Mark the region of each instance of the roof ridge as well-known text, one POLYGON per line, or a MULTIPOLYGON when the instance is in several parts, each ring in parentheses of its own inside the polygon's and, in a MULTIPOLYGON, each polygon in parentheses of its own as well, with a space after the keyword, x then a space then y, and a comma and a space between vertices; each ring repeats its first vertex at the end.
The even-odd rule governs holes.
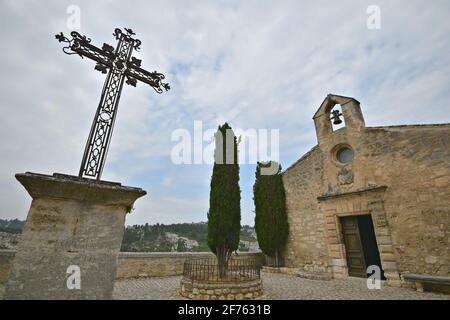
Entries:
POLYGON ((304 154, 297 160, 283 171, 282 173, 284 173, 291 169, 292 168, 297 164, 306 158, 316 149, 318 149, 318 144, 317 144, 304 154))
POLYGON ((368 126, 364 127, 367 129, 371 129, 390 128, 394 128, 413 127, 433 127, 446 126, 450 126, 450 123, 437 123, 435 124, 407 124, 395 125, 377 126, 368 126))

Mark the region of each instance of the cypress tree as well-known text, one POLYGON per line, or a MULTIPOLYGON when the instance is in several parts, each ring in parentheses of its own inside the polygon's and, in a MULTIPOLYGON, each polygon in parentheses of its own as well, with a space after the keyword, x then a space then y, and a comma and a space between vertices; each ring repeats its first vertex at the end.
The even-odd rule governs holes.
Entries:
POLYGON ((256 170, 256 179, 253 189, 254 193, 255 215, 255 229, 259 245, 264 254, 275 259, 276 266, 279 266, 279 260, 281 252, 285 245, 288 237, 289 227, 287 219, 286 200, 285 192, 282 180, 281 167, 277 162, 270 161, 265 163, 258 163, 256 170), (273 166, 278 167, 278 171, 274 174, 270 175, 265 175, 261 174, 261 169, 270 167, 273 166))
POLYGON ((241 217, 240 204, 239 169, 237 143, 236 136, 229 125, 226 123, 218 128, 215 137, 216 146, 215 151, 215 159, 211 181, 210 198, 210 202, 208 214, 208 228, 207 243, 212 252, 216 255, 219 269, 219 273, 222 278, 225 274, 228 261, 233 251, 238 250, 240 231, 240 221, 241 217))

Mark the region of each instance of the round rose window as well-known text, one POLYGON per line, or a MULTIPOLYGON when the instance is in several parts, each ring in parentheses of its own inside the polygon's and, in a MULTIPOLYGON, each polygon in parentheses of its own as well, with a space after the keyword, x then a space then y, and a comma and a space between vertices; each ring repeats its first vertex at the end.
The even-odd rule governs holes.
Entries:
POLYGON ((345 164, 350 162, 353 158, 353 152, 350 148, 346 147, 343 147, 339 149, 336 154, 336 159, 341 163, 345 164))

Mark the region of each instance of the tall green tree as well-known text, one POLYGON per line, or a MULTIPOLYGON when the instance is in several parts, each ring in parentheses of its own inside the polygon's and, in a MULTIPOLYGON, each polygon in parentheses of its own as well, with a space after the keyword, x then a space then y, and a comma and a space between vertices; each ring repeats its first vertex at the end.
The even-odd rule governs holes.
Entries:
POLYGON ((287 217, 285 189, 282 182, 281 167, 277 162, 269 161, 270 162, 260 163, 258 162, 256 170, 256 179, 253 189, 254 193, 255 215, 255 229, 259 245, 264 254, 275 259, 276 266, 280 266, 280 256, 288 238, 289 228, 287 217))
POLYGON ((239 171, 237 142, 236 137, 231 127, 226 123, 219 127, 215 135, 215 159, 211 181, 210 198, 210 202, 208 214, 208 229, 207 242, 210 249, 215 254, 217 258, 220 276, 225 276, 227 265, 233 251, 237 250, 239 245, 240 225, 241 216, 240 203, 239 171))

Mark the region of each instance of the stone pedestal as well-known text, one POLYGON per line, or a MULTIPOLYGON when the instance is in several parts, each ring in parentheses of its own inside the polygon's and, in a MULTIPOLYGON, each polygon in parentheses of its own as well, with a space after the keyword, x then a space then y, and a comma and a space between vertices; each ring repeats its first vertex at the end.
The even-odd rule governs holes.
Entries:
POLYGON ((16 174, 16 177, 33 198, 6 288, 5 299, 111 299, 116 271, 116 263, 122 240, 125 217, 136 199, 147 194, 143 189, 123 186, 119 183, 100 181, 59 174, 51 176, 32 173, 16 174), (80 289, 76 288, 77 278, 77 268, 79 268, 80 289))

